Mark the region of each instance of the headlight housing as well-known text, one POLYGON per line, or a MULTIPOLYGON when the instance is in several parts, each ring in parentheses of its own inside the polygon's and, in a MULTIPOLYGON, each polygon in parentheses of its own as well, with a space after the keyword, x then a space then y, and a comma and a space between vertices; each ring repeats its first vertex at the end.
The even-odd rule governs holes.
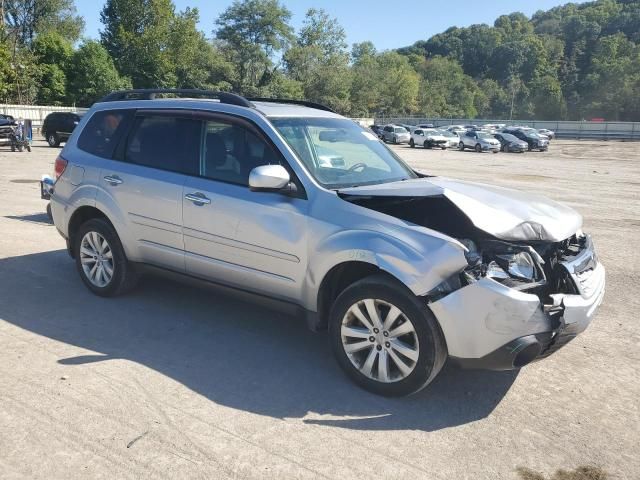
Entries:
POLYGON ((477 245, 471 240, 460 240, 468 250, 466 255, 469 266, 465 271, 466 281, 474 281, 483 277, 487 277, 508 287, 520 290, 525 290, 546 284, 546 278, 543 266, 545 262, 542 258, 532 247, 494 240, 485 241, 477 245))

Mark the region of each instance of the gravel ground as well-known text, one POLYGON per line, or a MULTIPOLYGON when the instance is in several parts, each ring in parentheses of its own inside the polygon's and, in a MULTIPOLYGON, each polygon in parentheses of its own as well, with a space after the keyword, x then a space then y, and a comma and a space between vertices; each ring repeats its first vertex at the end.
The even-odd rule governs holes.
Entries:
POLYGON ((31 153, 13 154, 0 146, 0 476, 4 478, 271 478, 518 479, 518 466, 546 473, 586 465, 601 466, 618 479, 640 478, 640 327, 638 323, 640 271, 640 143, 555 141, 548 153, 501 154, 393 148, 412 165, 431 173, 515 187, 544 194, 577 208, 585 216, 585 230, 593 234, 600 257, 608 269, 608 295, 588 331, 552 357, 517 372, 467 372, 448 366, 427 390, 406 399, 384 399, 361 391, 344 378, 331 356, 325 334, 308 333, 303 322, 204 290, 160 279, 148 279, 132 295, 110 300, 92 296, 81 283, 60 237, 46 219, 36 180, 50 171, 57 151, 38 142, 31 153))

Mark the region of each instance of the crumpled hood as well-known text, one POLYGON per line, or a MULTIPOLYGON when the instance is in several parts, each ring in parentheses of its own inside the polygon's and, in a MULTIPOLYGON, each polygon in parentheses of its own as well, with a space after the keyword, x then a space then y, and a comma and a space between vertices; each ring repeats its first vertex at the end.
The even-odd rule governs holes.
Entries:
POLYGON ((562 241, 572 236, 582 227, 582 217, 575 210, 542 196, 506 188, 439 177, 429 177, 384 184, 341 189, 339 193, 345 195, 361 196, 416 197, 444 196, 461 210, 477 228, 497 238, 508 241, 562 241))

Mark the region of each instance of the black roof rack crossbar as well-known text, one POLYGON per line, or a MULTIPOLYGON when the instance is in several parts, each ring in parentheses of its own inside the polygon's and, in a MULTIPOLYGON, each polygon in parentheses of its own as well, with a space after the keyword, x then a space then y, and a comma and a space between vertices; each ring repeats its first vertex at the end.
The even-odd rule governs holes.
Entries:
POLYGON ((337 113, 334 110, 327 106, 318 103, 301 100, 285 99, 270 98, 258 97, 253 97, 246 99, 253 102, 261 102, 278 103, 298 105, 325 111, 333 113, 337 113))
POLYGON ((246 107, 254 109, 254 105, 247 99, 239 95, 227 92, 212 91, 195 89, 133 89, 113 92, 100 99, 98 103, 132 100, 154 100, 158 94, 173 94, 177 96, 214 98, 219 100, 222 103, 246 107))

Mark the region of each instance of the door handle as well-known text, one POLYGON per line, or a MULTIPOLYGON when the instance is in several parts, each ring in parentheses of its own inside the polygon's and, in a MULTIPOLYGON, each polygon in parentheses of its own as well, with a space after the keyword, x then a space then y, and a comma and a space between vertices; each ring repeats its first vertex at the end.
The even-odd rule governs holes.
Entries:
POLYGON ((190 193, 185 195, 185 199, 192 202, 196 205, 200 206, 211 203, 211 200, 203 194, 199 192, 194 192, 196 193, 190 193))
POLYGON ((118 177, 119 176, 113 175, 109 175, 104 177, 104 180, 112 186, 114 186, 119 185, 123 183, 123 180, 118 177))

